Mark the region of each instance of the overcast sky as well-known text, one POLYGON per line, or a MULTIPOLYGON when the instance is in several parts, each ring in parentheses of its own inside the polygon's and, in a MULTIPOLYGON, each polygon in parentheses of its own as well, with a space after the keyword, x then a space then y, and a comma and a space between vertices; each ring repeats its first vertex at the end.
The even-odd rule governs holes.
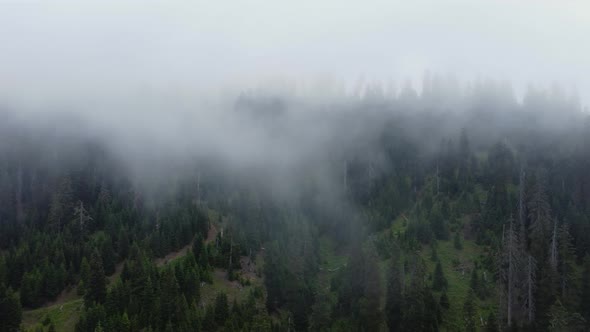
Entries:
POLYGON ((252 86, 278 76, 302 81, 328 76, 352 82, 362 76, 368 80, 420 80, 425 70, 459 77, 466 80, 484 77, 512 81, 518 90, 530 82, 549 86, 555 81, 568 89, 577 87, 585 105, 590 99, 590 1, 393 1, 156 1, 0 1, 0 98, 17 100, 55 98, 66 101, 90 95, 124 95, 144 91, 184 92, 202 89, 215 89, 221 86, 252 86))

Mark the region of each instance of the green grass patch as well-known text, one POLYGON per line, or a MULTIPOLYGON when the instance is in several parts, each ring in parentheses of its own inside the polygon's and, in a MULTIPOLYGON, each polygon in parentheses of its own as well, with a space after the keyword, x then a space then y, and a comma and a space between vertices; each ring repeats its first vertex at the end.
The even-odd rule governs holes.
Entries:
MULTIPOLYGON (((43 326, 42 323, 47 318, 49 318, 50 322, 54 324, 56 331, 63 331, 65 332, 74 331, 83 307, 83 299, 76 299, 62 304, 58 304, 48 307, 41 308, 33 310, 28 310, 23 312, 23 324, 27 330, 33 330, 38 326, 43 326)), ((49 324, 44 329, 48 329, 49 324)))
MULTIPOLYGON (((467 240, 463 240, 463 249, 459 250, 454 247, 453 241, 437 241, 437 255, 443 269, 444 274, 448 282, 447 293, 450 304, 450 308, 444 312, 441 330, 446 331, 458 331, 462 330, 464 326, 463 307, 470 285, 471 272, 475 265, 475 260, 483 254, 483 249, 472 241, 467 240)), ((478 300, 478 312, 477 319, 479 324, 479 315, 483 316, 484 322, 489 312, 494 309, 493 296, 491 296, 484 301, 478 300)), ((425 246, 421 253, 430 274, 434 273, 436 262, 431 261, 431 247, 425 246)), ((441 292, 434 292, 436 299, 440 298, 441 292)), ((491 277, 488 271, 488 282, 491 282, 491 277)), ((483 282, 480 277, 480 282, 483 282)))

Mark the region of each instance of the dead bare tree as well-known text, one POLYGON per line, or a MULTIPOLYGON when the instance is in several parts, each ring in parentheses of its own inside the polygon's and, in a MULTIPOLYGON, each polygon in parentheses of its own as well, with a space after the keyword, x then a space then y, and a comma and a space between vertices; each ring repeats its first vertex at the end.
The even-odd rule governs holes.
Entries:
POLYGON ((532 323, 534 320, 535 309, 534 294, 536 278, 536 262, 534 258, 530 255, 528 255, 527 263, 526 280, 526 298, 525 302, 528 319, 528 323, 532 323))
POLYGON ((549 256, 549 261, 551 268, 555 271, 557 270, 558 266, 558 247, 557 226, 557 220, 554 220, 554 227, 551 239, 550 251, 549 256))
POLYGON ((509 220, 509 227, 503 236, 502 263, 500 271, 505 287, 505 309, 507 326, 511 326, 513 318, 513 311, 515 307, 517 288, 516 290, 517 278, 520 264, 520 248, 518 238, 514 229, 512 215, 509 220))
POLYGON ((519 228, 521 245, 526 246, 527 241, 525 227, 526 220, 525 207, 525 184, 526 180, 525 176, 526 176, 523 165, 521 164, 519 179, 519 199, 518 203, 519 223, 519 228))
POLYGON ((80 230, 82 233, 85 231, 86 225, 89 222, 93 220, 93 219, 89 214, 86 209, 85 209, 82 201, 78 201, 78 206, 74 207, 74 214, 79 224, 80 230))

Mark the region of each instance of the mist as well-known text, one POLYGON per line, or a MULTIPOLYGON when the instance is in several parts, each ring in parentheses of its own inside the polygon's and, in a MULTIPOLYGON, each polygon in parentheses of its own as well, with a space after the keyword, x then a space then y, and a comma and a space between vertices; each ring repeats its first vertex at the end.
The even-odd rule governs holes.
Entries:
POLYGON ((0 1, 0 331, 419 331, 590 330, 590 117, 590 42, 590 5, 584 1, 432 1, 300 1, 291 3, 261 1, 11 1, 0 1))
MULTIPOLYGON (((28 136, 37 147, 41 165, 59 174, 68 169, 67 163, 82 164, 89 144, 98 146, 116 174, 131 180, 137 190, 155 199, 177 184, 200 179, 212 187, 242 185, 256 188, 275 201, 295 202, 314 192, 317 199, 350 211, 357 209, 347 187, 356 185, 355 192, 369 191, 386 175, 402 167, 413 168, 415 179, 434 171, 442 147, 466 132, 475 151, 486 151, 498 141, 508 142, 513 150, 559 142, 574 149, 586 126, 590 47, 581 41, 590 28, 589 5, 574 1, 568 8, 547 2, 508 3, 452 1, 444 4, 430 1, 353 4, 331 1, 318 3, 305 1, 286 6, 255 1, 237 4, 190 2, 133 4, 110 1, 83 4, 67 1, 48 3, 29 1, 23 3, 7 2, 0 5, 0 43, 4 46, 0 60, 0 110, 7 120, 1 134, 6 142, 19 142, 28 136), (392 159, 392 144, 405 153, 407 160, 392 159), (348 178, 354 172, 355 183, 348 178)), ((4 160, 31 158, 6 152, 4 160)), ((7 151, 19 145, 5 144, 7 151)))
POLYGON ((237 4, 182 1, 167 2, 155 1, 145 3, 112 1, 81 3, 61 0, 49 3, 38 1, 3 1, 0 13, 0 41, 3 47, 0 69, 0 89, 3 97, 22 102, 93 102, 97 99, 114 99, 138 93, 163 95, 176 98, 201 93, 208 95, 228 90, 240 90, 283 81, 318 82, 333 79, 352 86, 361 81, 394 81, 399 87, 409 78, 417 86, 426 71, 453 75, 464 81, 487 77, 512 82, 520 96, 530 84, 546 86, 558 83, 568 90, 577 90, 587 100, 590 47, 583 41, 590 30, 589 5, 583 1, 569 1, 567 6, 548 1, 522 1, 518 3, 487 1, 480 3, 458 0, 441 3, 436 1, 372 1, 368 3, 344 3, 340 1, 303 1, 287 6, 259 1, 251 1, 237 4))

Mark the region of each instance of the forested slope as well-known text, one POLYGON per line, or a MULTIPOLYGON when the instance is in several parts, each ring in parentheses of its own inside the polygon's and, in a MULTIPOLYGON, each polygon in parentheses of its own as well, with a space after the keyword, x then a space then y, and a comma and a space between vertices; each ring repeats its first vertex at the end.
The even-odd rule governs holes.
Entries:
MULTIPOLYGON (((109 139, 82 118, 76 126, 65 126, 62 117, 48 117, 42 125, 8 110, 0 128, 0 330, 62 331, 308 331, 475 331, 522 330, 581 331, 590 328, 590 133, 590 120, 573 101, 540 93, 530 94, 521 103, 488 85, 452 103, 407 91, 392 99, 367 94, 364 99, 345 99, 321 106, 292 98, 241 96, 229 112, 262 139, 279 143, 260 149, 245 147, 258 141, 241 142, 239 154, 192 154, 190 141, 178 156, 175 148, 160 152, 161 145, 147 140, 142 146, 149 157, 138 159, 136 151, 121 150, 124 142, 109 139)), ((250 136, 234 131, 237 140, 250 136)))

